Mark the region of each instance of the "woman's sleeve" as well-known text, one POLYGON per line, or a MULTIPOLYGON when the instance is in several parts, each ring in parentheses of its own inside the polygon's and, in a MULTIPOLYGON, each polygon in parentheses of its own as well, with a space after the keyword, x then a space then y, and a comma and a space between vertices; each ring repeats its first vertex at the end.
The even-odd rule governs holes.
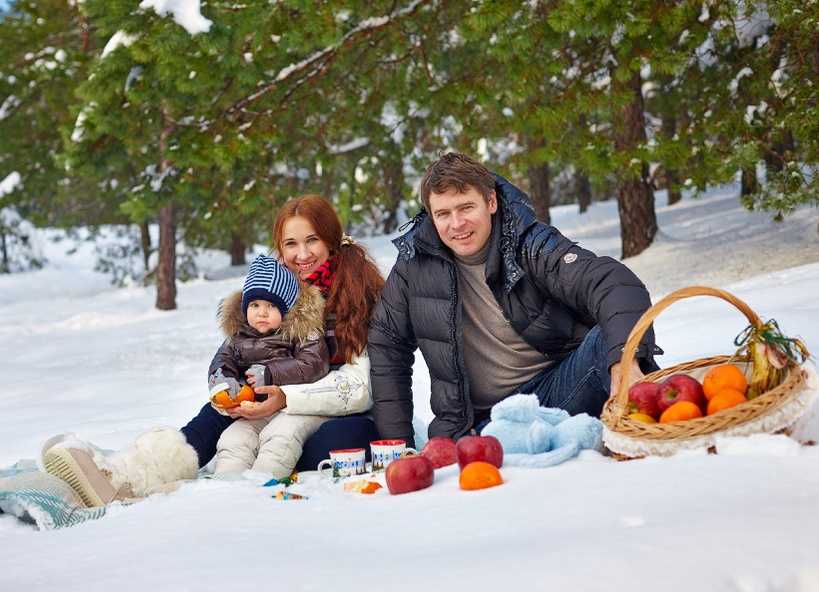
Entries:
POLYGON ((324 378, 309 384, 299 384, 279 385, 286 397, 286 406, 283 411, 289 414, 304 415, 342 416, 366 412, 372 405, 370 382, 370 364, 368 354, 364 353, 338 369, 330 372, 324 378))

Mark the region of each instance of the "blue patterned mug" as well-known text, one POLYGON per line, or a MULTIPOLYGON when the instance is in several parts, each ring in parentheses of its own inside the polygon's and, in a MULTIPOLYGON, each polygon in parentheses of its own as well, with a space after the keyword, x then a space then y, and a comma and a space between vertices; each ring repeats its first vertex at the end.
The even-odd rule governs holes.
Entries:
POLYGON ((370 442, 372 463, 372 470, 377 471, 384 470, 391 462, 409 454, 419 454, 416 450, 407 447, 405 441, 401 439, 388 439, 384 440, 378 440, 370 442))
POLYGON ((350 449, 339 449, 330 451, 330 459, 324 459, 318 464, 317 469, 321 475, 327 478, 339 478, 362 474, 366 472, 365 455, 365 448, 352 448, 350 449))

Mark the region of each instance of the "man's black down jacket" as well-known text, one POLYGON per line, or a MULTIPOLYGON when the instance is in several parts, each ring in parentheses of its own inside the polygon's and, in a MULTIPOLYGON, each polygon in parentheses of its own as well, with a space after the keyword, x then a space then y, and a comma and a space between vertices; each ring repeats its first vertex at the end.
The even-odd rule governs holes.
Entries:
MULTIPOLYGON (((609 366, 618 361, 630 330, 651 302, 645 286, 626 266, 609 257, 599 257, 568 240, 555 228, 537 221, 528 197, 499 175, 495 181, 500 210, 494 216, 489 257, 486 266, 487 283, 513 328, 534 348, 558 361, 578 347, 586 333, 596 324, 600 325, 608 347, 609 366)), ((409 231, 394 241, 400 252, 371 319, 368 344, 376 426, 381 436, 413 442, 411 377, 415 348, 420 348, 431 375, 431 409, 435 416, 429 428, 429 435, 458 438, 468 432, 474 420, 463 358, 461 318, 456 266, 449 251, 440 240, 429 216, 422 216, 409 231)), ((655 353, 653 330, 647 331, 636 357, 645 359, 655 353)))

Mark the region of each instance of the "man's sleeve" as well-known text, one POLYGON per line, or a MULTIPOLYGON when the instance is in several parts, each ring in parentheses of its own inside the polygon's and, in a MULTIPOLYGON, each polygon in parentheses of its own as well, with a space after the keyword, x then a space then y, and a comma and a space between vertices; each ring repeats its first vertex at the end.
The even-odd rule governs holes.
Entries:
POLYGON ((382 438, 398 438, 406 440, 409 446, 413 446, 414 434, 412 423, 413 410, 412 389, 412 367, 417 346, 409 315, 407 278, 402 274, 406 268, 400 260, 392 269, 371 319, 367 347, 371 365, 370 371, 373 400, 372 414, 379 434, 382 438))
MULTIPOLYGON (((534 264, 536 281, 539 287, 584 318, 592 320, 600 326, 608 347, 608 366, 620 361, 623 347, 631 330, 642 315, 651 305, 650 296, 645 286, 629 268, 611 257, 600 257, 570 241, 553 227, 542 225, 535 230, 538 234, 533 237, 530 255, 534 264)), ((653 328, 649 328, 641 341, 635 357, 639 359, 649 358, 660 351, 655 346, 653 328)))

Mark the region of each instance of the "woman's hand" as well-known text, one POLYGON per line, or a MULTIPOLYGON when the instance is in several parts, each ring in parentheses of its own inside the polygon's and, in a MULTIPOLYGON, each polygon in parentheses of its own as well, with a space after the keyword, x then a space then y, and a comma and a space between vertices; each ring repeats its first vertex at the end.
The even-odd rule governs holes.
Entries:
POLYGON ((242 418, 250 420, 268 418, 286 406, 286 397, 279 387, 274 385, 256 387, 253 391, 257 394, 268 394, 267 400, 258 402, 253 406, 249 407, 237 407, 226 410, 229 415, 234 418, 242 418))

